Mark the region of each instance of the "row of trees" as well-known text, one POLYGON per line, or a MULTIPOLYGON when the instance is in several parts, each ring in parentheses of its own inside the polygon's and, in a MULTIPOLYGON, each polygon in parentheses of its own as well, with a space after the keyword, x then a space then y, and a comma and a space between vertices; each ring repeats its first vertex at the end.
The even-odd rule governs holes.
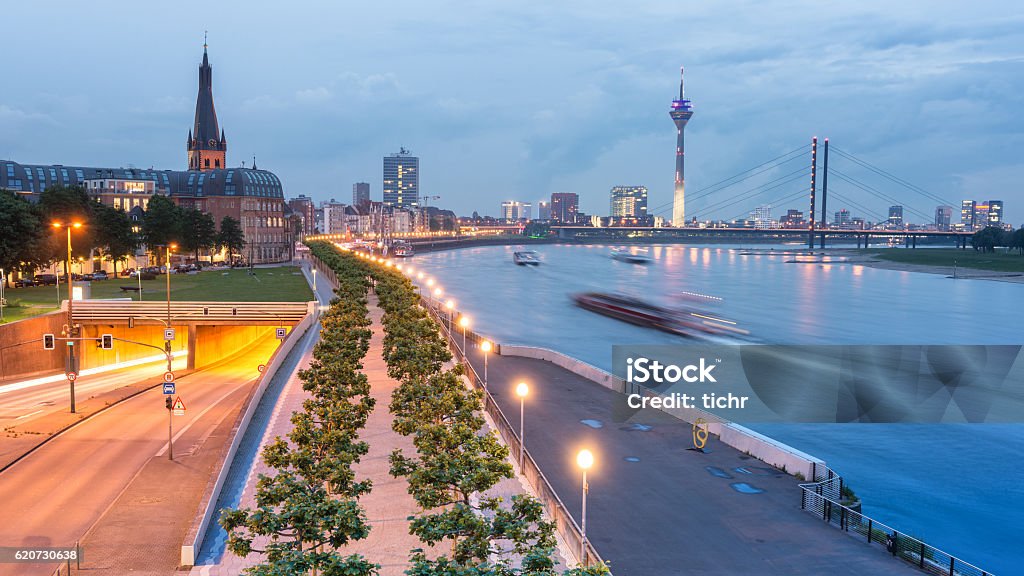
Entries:
POLYGON ((115 274, 118 266, 143 245, 150 247, 177 243, 180 251, 193 254, 197 260, 201 251, 225 248, 231 254, 240 253, 245 245, 244 236, 239 222, 231 217, 223 217, 219 227, 210 214, 177 206, 167 196, 155 195, 151 197, 141 222, 133 222, 127 212, 93 200, 82 187, 53 186, 40 193, 39 202, 33 203, 12 191, 0 190, 0 268, 28 273, 35 269, 66 258, 66 237, 51 225, 55 222, 62 223, 77 222, 83 225, 72 233, 73 251, 79 255, 91 255, 95 250, 104 259, 113 261, 115 274))
POLYGON ((990 226, 974 233, 971 239, 971 245, 975 250, 990 253, 995 252, 995 247, 1005 247, 1009 249, 1016 249, 1019 254, 1024 254, 1024 227, 1018 229, 1011 232, 998 227, 990 226))
POLYGON ((227 549, 243 557, 254 551, 264 554, 263 562, 246 570, 246 574, 262 576, 312 574, 330 576, 359 576, 376 574, 379 567, 358 554, 344 555, 343 548, 351 541, 366 538, 370 528, 357 499, 371 489, 371 482, 357 479, 351 467, 367 452, 367 444, 358 436, 375 404, 366 376, 360 372, 370 339, 366 294, 368 289, 367 271, 357 266, 336 266, 340 287, 329 309, 322 317, 321 341, 315 346, 310 367, 298 373, 304 388, 310 394, 301 411, 292 414, 293 431, 263 449, 263 459, 276 473, 259 477, 256 490, 256 509, 224 510, 219 521, 229 534, 227 549))
MULTIPOLYGON (((509 503, 500 498, 481 496, 503 479, 513 477, 513 469, 507 460, 508 449, 493 432, 487 432, 482 414, 482 392, 463 385, 461 364, 448 369, 444 366, 452 359, 438 325, 419 304, 419 296, 407 278, 390 267, 369 264, 380 306, 384 311, 384 356, 390 376, 399 381, 390 404, 395 432, 412 437, 417 453, 408 455, 397 449, 390 457, 392 475, 407 479, 409 492, 424 511, 414 519, 409 530, 429 547, 449 543, 449 552, 433 557, 422 549, 412 551, 410 574, 416 576, 471 575, 554 575, 554 525, 544 520, 543 504, 531 496, 514 496, 509 503)), ((566 571, 575 576, 607 574, 604 565, 566 571)), ((355 269, 368 264, 349 254, 340 254, 345 269, 355 269)), ((315 255, 335 250, 326 244, 312 247, 315 255)))

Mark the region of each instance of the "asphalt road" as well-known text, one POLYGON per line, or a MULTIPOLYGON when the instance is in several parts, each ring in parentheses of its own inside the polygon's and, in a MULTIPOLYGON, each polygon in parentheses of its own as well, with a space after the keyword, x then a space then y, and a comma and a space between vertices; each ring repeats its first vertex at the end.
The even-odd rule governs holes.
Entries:
MULTIPOLYGON (((595 465, 587 475, 590 487, 587 509, 588 537, 617 576, 680 575, 811 575, 920 574, 914 568, 841 532, 800 509, 798 481, 713 439, 708 454, 686 450, 693 444, 691 426, 657 410, 643 410, 624 420, 623 396, 545 361, 490 355, 488 386, 509 422, 518 429, 520 404, 512 388, 524 379, 532 387, 525 406, 525 445, 579 525, 582 505, 581 474, 574 457, 582 447, 594 451, 595 465), (744 483, 762 492, 745 494, 732 485, 744 483), (728 477, 716 476, 709 468, 728 477)), ((471 343, 474 365, 482 375, 482 357, 471 343)))
MULTIPOLYGON (((0 524, 0 546, 71 546, 97 522, 148 461, 154 458, 167 458, 168 415, 161 390, 157 388, 133 397, 74 427, 0 474, 0 500, 3 520, 0 524)), ((186 416, 174 416, 175 451, 179 454, 200 443, 221 420, 237 410, 258 374, 256 366, 267 359, 279 342, 270 338, 224 361, 195 373, 177 383, 178 394, 186 405, 186 416)), ((55 569, 53 564, 7 564, 0 567, 2 574, 47 576, 55 569)))
MULTIPOLYGON (((21 383, 11 383, 0 385, 0 422, 23 424, 55 411, 68 411, 70 396, 68 381, 62 376, 57 376, 55 381, 23 387, 21 383)), ((149 364, 89 375, 82 375, 75 381, 76 399, 80 400, 143 380, 159 377, 166 371, 166 360, 161 360, 149 364)), ((175 359, 172 365, 176 371, 186 368, 187 358, 181 357, 175 359)))

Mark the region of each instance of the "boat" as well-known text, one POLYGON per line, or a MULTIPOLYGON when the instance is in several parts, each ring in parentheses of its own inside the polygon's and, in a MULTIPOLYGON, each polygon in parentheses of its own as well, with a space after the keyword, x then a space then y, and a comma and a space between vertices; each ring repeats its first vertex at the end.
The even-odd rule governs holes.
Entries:
POLYGON ((652 262, 652 258, 645 254, 639 252, 635 253, 622 249, 617 249, 612 251, 611 258, 619 261, 636 264, 648 264, 652 262))
POLYGON ((629 323, 656 329, 681 336, 698 337, 714 335, 748 335, 748 331, 737 327, 735 322, 714 316, 697 309, 687 307, 676 309, 660 306, 632 296, 617 294, 590 292, 573 295, 574 302, 582 308, 629 323))
POLYGON ((529 265, 536 266, 540 264, 540 258, 536 251, 515 251, 513 254, 513 261, 518 265, 529 265))
POLYGON ((397 244, 393 247, 393 255, 396 257, 410 257, 414 255, 414 251, 411 245, 403 243, 397 244))

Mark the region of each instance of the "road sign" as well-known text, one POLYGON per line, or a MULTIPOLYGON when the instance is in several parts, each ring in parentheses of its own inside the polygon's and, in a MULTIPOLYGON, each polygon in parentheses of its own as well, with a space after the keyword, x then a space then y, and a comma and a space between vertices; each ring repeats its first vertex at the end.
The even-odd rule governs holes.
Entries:
POLYGON ((77 378, 78 374, 75 372, 71 371, 66 373, 66 376, 69 381, 74 382, 77 378))
POLYGON ((285 328, 276 328, 275 332, 276 334, 276 338, 279 339, 285 339, 287 336, 287 329, 285 328))
POLYGON ((173 372, 169 371, 165 372, 163 378, 165 383, 166 382, 173 382, 174 380, 174 376, 173 372))
POLYGON ((262 373, 263 372, 265 371, 266 367, 264 364, 259 364, 258 367, 258 372, 262 373))
POLYGON ((163 385, 163 395, 171 395, 175 394, 175 382, 165 382, 163 385))
POLYGON ((174 402, 172 406, 173 414, 176 416, 184 416, 186 408, 180 397, 176 397, 174 402))
POLYGON ((175 338, 175 328, 166 328, 164 331, 164 341, 173 341, 175 338))

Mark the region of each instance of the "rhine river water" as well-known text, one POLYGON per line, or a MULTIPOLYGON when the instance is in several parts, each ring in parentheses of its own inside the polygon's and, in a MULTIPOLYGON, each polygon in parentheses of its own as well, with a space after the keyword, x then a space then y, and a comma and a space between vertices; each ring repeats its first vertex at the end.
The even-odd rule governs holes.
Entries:
MULTIPOLYGON (((722 297, 714 311, 738 322, 761 342, 807 344, 1024 344, 1024 284, 979 280, 953 280, 940 275, 884 270, 849 264, 787 263, 792 257, 762 254, 768 247, 670 245, 649 247, 652 265, 642 266, 611 260, 608 245, 545 245, 529 247, 540 253, 543 264, 537 267, 515 266, 512 261, 513 246, 478 247, 417 255, 407 262, 436 278, 458 309, 472 317, 474 329, 498 342, 551 348, 611 371, 612 344, 684 344, 686 339, 617 321, 573 306, 570 295, 582 291, 622 292, 670 306, 682 291, 722 297)), ((1017 517, 1024 508, 1024 425, 786 424, 755 426, 759 430, 823 460, 844 476, 864 502, 864 513, 999 575, 1018 573, 1024 560, 1017 517)))

